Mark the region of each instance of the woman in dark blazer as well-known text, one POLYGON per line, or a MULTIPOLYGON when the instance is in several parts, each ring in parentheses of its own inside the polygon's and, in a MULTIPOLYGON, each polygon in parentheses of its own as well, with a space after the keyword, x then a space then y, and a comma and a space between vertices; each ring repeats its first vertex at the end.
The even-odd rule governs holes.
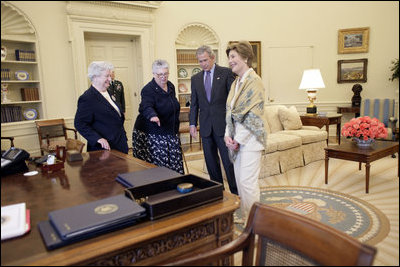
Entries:
POLYGON ((184 173, 181 147, 178 134, 179 130, 179 120, 180 106, 176 96, 174 85, 168 80, 169 70, 169 64, 164 60, 157 60, 152 64, 153 78, 141 91, 141 102, 139 108, 139 113, 134 126, 132 138, 133 156, 153 164, 166 167, 182 174, 184 173))
POLYGON ((113 149, 120 151, 127 154, 128 150, 127 139, 124 124, 125 116, 116 102, 112 100, 107 90, 110 84, 111 79, 110 72, 113 67, 111 63, 100 61, 96 61, 91 63, 88 69, 88 76, 92 83, 90 87, 78 98, 78 106, 74 122, 75 127, 78 131, 88 142, 87 147, 87 151, 101 150, 104 149, 108 150, 113 149))

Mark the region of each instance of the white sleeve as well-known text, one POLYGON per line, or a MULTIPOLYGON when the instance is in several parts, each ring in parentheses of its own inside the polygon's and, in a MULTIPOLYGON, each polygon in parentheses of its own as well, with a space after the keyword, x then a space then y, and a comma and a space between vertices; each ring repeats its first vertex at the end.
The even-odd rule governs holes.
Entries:
POLYGON ((235 123, 235 133, 234 140, 236 140, 240 145, 244 145, 247 144, 247 143, 252 136, 252 133, 247 129, 240 123, 235 123))

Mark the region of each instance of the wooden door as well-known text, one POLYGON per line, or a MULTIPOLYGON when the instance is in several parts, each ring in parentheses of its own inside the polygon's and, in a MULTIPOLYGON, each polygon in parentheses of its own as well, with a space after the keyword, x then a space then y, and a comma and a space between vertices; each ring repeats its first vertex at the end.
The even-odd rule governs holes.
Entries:
POLYGON ((99 33, 85 33, 85 42, 87 66, 93 61, 109 61, 114 65, 115 71, 115 79, 123 82, 126 108, 125 117, 126 119, 124 124, 128 139, 128 146, 132 147, 132 132, 134 123, 138 114, 139 99, 141 88, 138 75, 138 65, 137 54, 139 50, 138 47, 136 37, 132 36, 128 36, 99 33))

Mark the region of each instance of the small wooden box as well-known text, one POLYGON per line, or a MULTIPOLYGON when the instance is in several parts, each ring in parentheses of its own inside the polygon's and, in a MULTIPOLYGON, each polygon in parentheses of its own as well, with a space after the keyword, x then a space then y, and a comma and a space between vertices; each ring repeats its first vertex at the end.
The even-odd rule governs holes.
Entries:
POLYGON ((78 153, 80 152, 76 150, 68 150, 66 153, 67 162, 68 161, 70 162, 75 161, 79 161, 83 160, 83 158, 81 154, 82 153, 78 153))
POLYGON ((222 184, 190 174, 162 181, 125 189, 125 194, 134 200, 140 201, 142 206, 146 208, 147 216, 152 220, 176 213, 198 206, 214 201, 222 199, 223 195, 223 188, 222 184), (193 184, 193 191, 186 193, 180 193, 177 189, 177 185, 182 183, 189 183, 193 184))
POLYGON ((51 172, 59 170, 64 168, 64 162, 60 160, 55 160, 57 161, 53 164, 50 164, 50 165, 45 162, 41 165, 42 172, 51 172))

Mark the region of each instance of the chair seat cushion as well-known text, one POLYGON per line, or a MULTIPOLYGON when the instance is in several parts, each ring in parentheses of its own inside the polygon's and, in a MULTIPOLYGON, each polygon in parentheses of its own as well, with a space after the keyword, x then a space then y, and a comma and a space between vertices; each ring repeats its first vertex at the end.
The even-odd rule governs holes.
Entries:
POLYGON ((66 147, 66 150, 76 150, 80 152, 82 152, 82 150, 85 144, 82 141, 73 139, 69 139, 65 140, 52 140, 49 145, 45 144, 42 144, 41 147, 44 150, 50 152, 56 151, 57 146, 62 146, 66 147))

